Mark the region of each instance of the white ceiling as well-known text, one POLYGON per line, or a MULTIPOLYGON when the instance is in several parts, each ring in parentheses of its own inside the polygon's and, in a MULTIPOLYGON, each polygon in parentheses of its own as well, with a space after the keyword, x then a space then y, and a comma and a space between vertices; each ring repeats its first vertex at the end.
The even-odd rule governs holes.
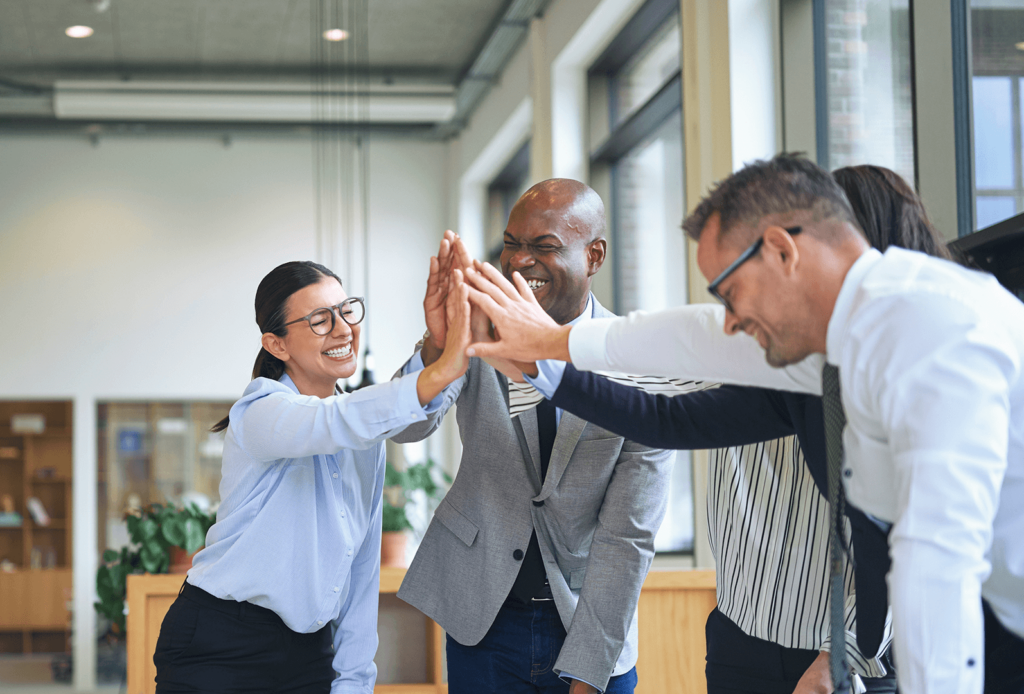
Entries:
MULTIPOLYGON (((161 77, 177 79, 204 79, 228 75, 247 80, 308 75, 311 49, 311 0, 111 0, 108 10, 98 13, 93 6, 99 0, 0 0, 0 79, 47 85, 58 79, 161 77), (94 36, 74 40, 64 35, 64 28, 78 23, 94 27, 94 36)), ((453 84, 464 74, 510 0, 369 0, 369 59, 371 70, 382 75, 407 76, 453 84)))

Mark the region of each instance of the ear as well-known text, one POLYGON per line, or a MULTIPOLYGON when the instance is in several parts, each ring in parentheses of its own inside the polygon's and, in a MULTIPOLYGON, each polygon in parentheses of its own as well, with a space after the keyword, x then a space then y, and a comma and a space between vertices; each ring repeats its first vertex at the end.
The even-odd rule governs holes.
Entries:
POLYGON ((589 244, 587 249, 588 271, 588 276, 592 276, 598 272, 602 266, 606 258, 607 252, 607 241, 603 238, 599 238, 589 244))
POLYGON ((283 362, 290 361, 290 356, 284 343, 284 339, 272 333, 263 333, 261 340, 261 344, 269 353, 283 362))
POLYGON ((761 252, 766 260, 779 266, 785 275, 790 275, 795 272, 800 261, 799 250, 794 239, 782 226, 768 226, 763 235, 763 246, 761 252))

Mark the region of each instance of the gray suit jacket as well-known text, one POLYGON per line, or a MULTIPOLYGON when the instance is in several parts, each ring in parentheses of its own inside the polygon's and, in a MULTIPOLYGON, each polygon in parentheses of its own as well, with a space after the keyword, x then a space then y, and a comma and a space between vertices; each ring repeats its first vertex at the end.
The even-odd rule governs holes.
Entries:
MULTIPOLYGON (((554 668, 604 689, 611 676, 626 673, 637 661, 637 601, 654 554, 653 542, 666 510, 672 453, 635 444, 563 411, 544 482, 541 486, 538 429, 535 409, 513 418, 509 416, 507 379, 478 358, 472 358, 468 373, 445 390, 443 406, 424 422, 414 424, 392 439, 401 443, 421 440, 434 431, 454 403, 464 449, 460 469, 449 492, 439 505, 397 595, 436 621, 460 644, 475 645, 486 635, 516 578, 522 562, 513 557, 514 550, 526 551, 532 531, 536 531, 549 582, 567 636, 554 668)), ((611 316, 594 298, 594 317, 611 316)))

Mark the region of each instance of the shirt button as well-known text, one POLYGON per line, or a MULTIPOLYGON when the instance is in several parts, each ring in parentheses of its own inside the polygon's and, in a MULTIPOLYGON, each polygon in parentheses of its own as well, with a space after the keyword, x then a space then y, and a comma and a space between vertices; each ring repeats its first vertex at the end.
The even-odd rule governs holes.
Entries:
POLYGON ((975 660, 972 658, 971 658, 967 660, 967 666, 969 667, 973 667, 975 664, 975 660))
POLYGON ((323 621, 320 621, 318 620, 317 624, 321 626, 323 625, 323 621))
POLYGON ((338 473, 334 472, 336 473, 333 473, 333 478, 337 479, 338 477, 338 473))
POLYGON ((848 468, 846 468, 843 472, 844 477, 848 478, 852 477, 852 469, 848 468))
POLYGON ((339 593, 339 588, 340 587, 337 586, 333 587, 333 592, 337 593, 338 591, 339 593))
POLYGON ((350 556, 352 555, 352 551, 350 548, 347 552, 347 555, 350 556))
POLYGON ((513 553, 513 558, 517 561, 521 561, 523 558, 524 554, 522 550, 518 549, 516 549, 513 553))

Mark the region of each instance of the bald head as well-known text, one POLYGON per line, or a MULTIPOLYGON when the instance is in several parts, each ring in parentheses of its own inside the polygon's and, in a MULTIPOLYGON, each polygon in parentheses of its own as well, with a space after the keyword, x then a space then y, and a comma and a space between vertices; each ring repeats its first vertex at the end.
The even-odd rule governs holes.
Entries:
POLYGON ((603 264, 606 253, 604 204, 596 192, 583 183, 568 179, 551 179, 534 185, 517 202, 511 211, 505 233, 501 264, 504 275, 510 279, 517 270, 529 282, 539 303, 558 322, 564 324, 578 317, 585 308, 590 294, 591 278, 603 264))
POLYGON ((592 188, 581 182, 570 179, 557 178, 544 181, 533 186, 517 201, 510 214, 510 224, 517 215, 541 216, 553 221, 557 221, 576 232, 587 242, 604 237, 606 220, 604 204, 600 197, 592 188))

